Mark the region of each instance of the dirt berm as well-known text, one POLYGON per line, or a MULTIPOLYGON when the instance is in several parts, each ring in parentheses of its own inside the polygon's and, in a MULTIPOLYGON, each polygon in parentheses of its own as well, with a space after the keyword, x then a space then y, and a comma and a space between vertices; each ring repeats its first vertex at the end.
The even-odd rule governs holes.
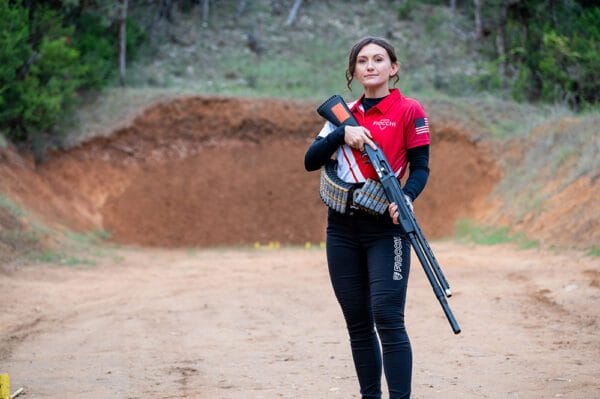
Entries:
MULTIPOLYGON (((49 153, 47 162, 35 169, 27 159, 8 149, 3 150, 0 159, 0 183, 4 192, 50 225, 60 225, 76 230, 107 230, 115 242, 148 246, 175 247, 251 244, 273 241, 288 243, 318 242, 324 240, 325 208, 318 195, 318 172, 308 173, 303 168, 303 155, 322 124, 314 103, 282 100, 205 97, 188 97, 154 105, 141 112, 124 127, 105 137, 97 137, 68 150, 49 153)), ((430 181, 415 206, 421 225, 429 237, 437 238, 452 234, 456 219, 480 214, 490 208, 489 195, 501 177, 501 172, 483 141, 473 142, 465 131, 432 117, 431 126, 433 143, 430 181)))

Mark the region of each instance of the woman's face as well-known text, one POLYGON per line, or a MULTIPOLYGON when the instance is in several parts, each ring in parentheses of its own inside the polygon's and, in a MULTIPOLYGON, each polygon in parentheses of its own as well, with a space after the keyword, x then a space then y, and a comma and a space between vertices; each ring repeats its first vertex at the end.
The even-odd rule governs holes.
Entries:
POLYGON ((355 66, 354 77, 367 89, 376 89, 384 86, 386 87, 391 76, 395 75, 398 71, 398 64, 392 64, 389 56, 386 50, 382 47, 374 43, 370 43, 363 47, 358 53, 355 66))

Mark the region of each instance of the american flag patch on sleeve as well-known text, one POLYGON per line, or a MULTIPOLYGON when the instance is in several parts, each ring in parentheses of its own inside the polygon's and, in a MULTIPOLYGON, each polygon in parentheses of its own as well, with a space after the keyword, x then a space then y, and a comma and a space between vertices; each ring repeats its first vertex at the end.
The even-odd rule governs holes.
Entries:
POLYGON ((426 117, 422 117, 424 118, 419 118, 414 120, 416 134, 428 134, 429 132, 428 118, 426 117))

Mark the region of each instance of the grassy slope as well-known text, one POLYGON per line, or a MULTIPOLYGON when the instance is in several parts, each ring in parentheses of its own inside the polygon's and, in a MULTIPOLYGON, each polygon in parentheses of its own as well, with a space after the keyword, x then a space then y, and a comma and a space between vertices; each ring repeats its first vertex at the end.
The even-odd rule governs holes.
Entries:
MULTIPOLYGON (((208 26, 202 26, 199 6, 187 12, 175 12, 174 25, 156 24, 152 61, 142 60, 133 66, 129 79, 131 84, 137 87, 185 88, 201 92, 220 93, 239 95, 315 98, 319 99, 345 87, 344 73, 347 51, 352 42, 367 34, 387 37, 395 44, 403 69, 402 88, 410 94, 432 93, 434 86, 456 88, 457 82, 476 72, 477 67, 468 53, 468 42, 460 32, 467 28, 452 25, 446 7, 417 6, 407 21, 398 19, 398 7, 387 1, 366 2, 307 2, 301 9, 296 23, 291 27, 285 25, 287 8, 275 13, 270 1, 251 2, 245 15, 235 20, 235 2, 223 2, 224 6, 213 9, 208 26), (259 51, 253 51, 248 39, 249 34, 255 37, 259 51)), ((143 19, 148 10, 144 8, 137 14, 143 19)))
MULTIPOLYGON (((402 7, 390 1, 348 2, 330 1, 306 2, 301 8, 295 26, 285 26, 287 8, 281 7, 274 12, 276 1, 249 2, 247 13, 238 19, 234 18, 237 1, 219 1, 219 8, 213 7, 208 26, 203 26, 200 6, 184 12, 174 7, 173 23, 155 23, 149 46, 141 51, 142 57, 130 65, 128 71, 128 90, 108 89, 102 96, 89 99, 80 110, 81 124, 70 137, 76 136, 103 133, 149 102, 183 94, 211 94, 300 98, 317 102, 337 92, 351 99, 360 93, 347 91, 344 74, 349 46, 356 40, 366 34, 387 37, 395 46, 402 66, 399 86, 406 95, 420 98, 432 113, 441 108, 444 117, 450 117, 476 130, 475 134, 503 138, 527 135, 532 127, 550 117, 566 115, 568 111, 559 107, 536 107, 499 99, 497 95, 474 94, 472 82, 484 68, 484 61, 473 51, 470 36, 471 21, 459 16, 451 17, 449 9, 441 6, 415 5, 409 15, 400 20, 402 7), (248 35, 255 37, 260 54, 251 50, 248 35)), ((130 11, 149 29, 154 11, 145 6, 130 11)))
POLYGON ((85 233, 77 233, 61 229, 51 228, 38 221, 36 217, 23 209, 9 198, 0 193, 0 275, 15 266, 24 263, 32 263, 43 262, 76 267, 92 265, 100 258, 111 256, 116 262, 120 258, 114 255, 110 245, 97 246, 109 237, 105 231, 92 231, 85 233))

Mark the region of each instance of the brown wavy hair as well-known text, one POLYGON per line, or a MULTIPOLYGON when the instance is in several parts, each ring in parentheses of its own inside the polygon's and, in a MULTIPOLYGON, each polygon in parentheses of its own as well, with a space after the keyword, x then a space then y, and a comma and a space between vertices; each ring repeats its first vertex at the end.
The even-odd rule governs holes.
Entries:
MULTIPOLYGON (((355 43, 350 50, 348 61, 348 66, 346 73, 347 87, 351 90, 351 85, 354 78, 354 74, 356 65, 357 57, 362 48, 369 44, 375 44, 385 49, 390 59, 392 64, 396 64, 400 65, 397 58, 394 47, 384 38, 372 36, 366 36, 355 43)), ((399 80, 398 72, 390 77, 390 79, 394 78, 393 85, 395 86, 399 80)))

